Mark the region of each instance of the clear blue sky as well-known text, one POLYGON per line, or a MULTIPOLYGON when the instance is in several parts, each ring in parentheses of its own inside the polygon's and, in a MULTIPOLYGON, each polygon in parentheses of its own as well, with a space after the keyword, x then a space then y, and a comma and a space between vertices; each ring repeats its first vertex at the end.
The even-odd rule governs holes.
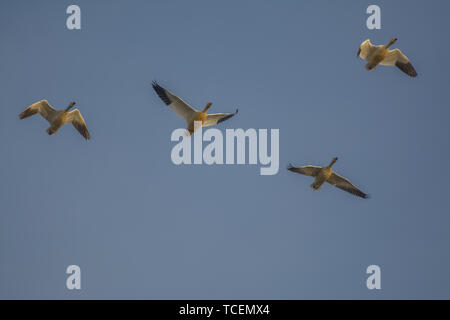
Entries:
POLYGON ((449 111, 450 101, 449 22, 450 1, 40 1, 11 1, 0 1, 0 298, 191 298, 266 298, 270 299, 337 298, 450 298, 449 111), (239 114, 218 128, 280 128, 280 172, 274 176, 260 176, 258 166, 174 166, 170 159, 170 132, 185 125, 160 100, 150 86, 154 79, 198 108, 212 101, 211 113, 239 110, 239 114), (39 116, 19 121, 18 114, 29 104, 44 98, 60 109, 75 100, 86 120, 93 139, 87 142, 70 126, 63 127, 54 137, 46 134, 47 123, 39 116), (414 79, 393 68, 381 67, 370 73, 355 55, 360 43, 369 37, 374 43, 385 43, 394 36, 399 39, 395 46, 405 51, 420 75, 414 79), (286 171, 287 163, 327 165, 334 155, 340 158, 333 168, 372 195, 371 200, 360 199, 328 185, 316 193, 309 186, 312 179, 286 171), (66 7, 76 2, 82 9, 82 31, 66 30, 66 7), (78 264, 82 271, 82 291, 69 291, 65 287, 67 265, 78 264), (382 291, 367 290, 365 269, 373 263, 382 267, 382 291), (382 29, 373 31, 366 29, 366 7, 378 3, 382 10, 382 29))

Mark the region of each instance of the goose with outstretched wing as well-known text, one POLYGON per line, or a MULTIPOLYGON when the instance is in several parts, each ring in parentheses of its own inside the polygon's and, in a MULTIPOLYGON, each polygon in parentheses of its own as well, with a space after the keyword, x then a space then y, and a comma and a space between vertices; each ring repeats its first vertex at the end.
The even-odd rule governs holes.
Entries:
POLYGON ((20 112, 19 118, 22 119, 29 117, 35 114, 39 114, 50 123, 50 127, 45 131, 50 135, 54 135, 64 124, 71 123, 74 127, 86 140, 90 139, 90 134, 86 125, 85 121, 83 117, 78 109, 74 109, 73 111, 68 111, 75 106, 75 102, 71 102, 67 108, 62 110, 56 110, 49 104, 47 100, 42 100, 35 103, 28 107, 21 113, 20 112))
POLYGON ((347 179, 333 172, 332 168, 333 164, 339 159, 336 156, 329 165, 324 167, 318 166, 307 166, 295 167, 291 165, 287 166, 290 171, 308 176, 314 177, 315 179, 311 186, 315 190, 319 190, 324 183, 327 182, 332 185, 345 191, 357 196, 368 199, 369 195, 363 192, 354 185, 347 179))
POLYGON ((187 125, 187 130, 190 136, 198 129, 195 125, 195 121, 203 127, 215 125, 228 119, 232 117, 239 111, 237 110, 233 113, 225 113, 207 114, 206 111, 211 107, 212 103, 210 102, 206 104, 205 108, 201 111, 194 108, 172 93, 159 85, 156 81, 153 81, 152 86, 155 91, 162 101, 180 117, 186 121, 187 125))
POLYGON ((365 40, 360 46, 360 47, 356 55, 367 61, 365 68, 370 71, 375 69, 378 65, 391 66, 395 66, 408 75, 412 77, 416 77, 417 73, 410 61, 407 57, 400 49, 396 49, 390 50, 389 47, 393 45, 397 40, 397 38, 393 38, 388 44, 384 45, 373 45, 369 39, 365 40))

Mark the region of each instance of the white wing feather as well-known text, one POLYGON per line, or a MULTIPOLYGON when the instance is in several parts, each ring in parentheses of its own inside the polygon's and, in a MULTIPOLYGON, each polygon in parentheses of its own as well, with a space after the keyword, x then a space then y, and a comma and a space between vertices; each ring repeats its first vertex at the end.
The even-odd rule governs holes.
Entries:
POLYGON ((203 124, 204 127, 211 126, 226 120, 232 117, 236 114, 237 114, 238 110, 237 109, 235 113, 221 113, 211 114, 207 114, 207 117, 203 124))
POLYGON ((386 56, 380 63, 381 65, 390 66, 395 66, 397 62, 403 63, 404 64, 409 63, 409 59, 404 55, 400 49, 395 49, 393 50, 389 50, 388 54, 386 56))
POLYGON ((192 117, 195 116, 197 110, 196 110, 189 105, 180 98, 162 87, 157 83, 153 82, 152 86, 158 95, 165 104, 170 108, 180 117, 186 121, 189 122, 192 117))
POLYGON ((86 139, 90 139, 90 134, 86 125, 85 121, 83 117, 78 109, 74 109, 73 111, 69 112, 67 117, 65 123, 72 123, 72 124, 77 131, 86 139))
POLYGON ((42 100, 40 101, 35 103, 26 108, 23 112, 19 115, 20 119, 23 119, 38 113, 45 119, 50 123, 52 119, 56 112, 56 110, 50 106, 50 105, 47 100, 42 100))

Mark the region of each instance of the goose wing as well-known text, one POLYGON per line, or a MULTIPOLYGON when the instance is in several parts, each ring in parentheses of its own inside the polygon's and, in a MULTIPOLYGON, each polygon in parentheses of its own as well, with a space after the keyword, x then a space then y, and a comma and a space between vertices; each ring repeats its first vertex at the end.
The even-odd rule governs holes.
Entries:
POLYGON ((45 119, 50 122, 53 116, 56 112, 56 110, 52 107, 50 105, 47 100, 42 100, 40 101, 35 103, 26 108, 19 116, 20 119, 23 119, 38 113, 45 119))
POLYGON ((352 194, 363 198, 367 198, 370 196, 360 190, 347 179, 333 172, 327 182, 334 186, 352 194))
POLYGON ((65 123, 71 123, 74 127, 86 140, 90 139, 90 134, 86 125, 85 121, 83 117, 78 109, 74 109, 73 111, 69 112, 66 120, 65 123))
POLYGON ((361 43, 359 50, 358 48, 357 56, 361 57, 362 59, 367 60, 368 56, 379 46, 373 46, 369 39, 368 39, 361 43))
POLYGON ((205 127, 214 125, 224 121, 232 117, 238 113, 238 110, 237 110, 233 113, 223 113, 211 114, 207 114, 207 117, 203 124, 205 127))
POLYGON ((180 98, 175 95, 162 87, 155 81, 153 81, 152 86, 153 88, 164 103, 170 108, 180 117, 187 121, 188 121, 196 114, 196 110, 189 105, 180 98))
POLYGON ((314 177, 319 173, 322 168, 323 167, 317 166, 311 166, 311 165, 299 167, 295 167, 290 164, 289 164, 287 169, 293 172, 305 175, 314 177))
POLYGON ((401 50, 397 49, 393 49, 395 50, 389 50, 388 54, 386 56, 380 63, 381 65, 390 66, 395 66, 397 67, 405 73, 412 77, 416 77, 417 73, 409 60, 406 55, 403 54, 401 50))

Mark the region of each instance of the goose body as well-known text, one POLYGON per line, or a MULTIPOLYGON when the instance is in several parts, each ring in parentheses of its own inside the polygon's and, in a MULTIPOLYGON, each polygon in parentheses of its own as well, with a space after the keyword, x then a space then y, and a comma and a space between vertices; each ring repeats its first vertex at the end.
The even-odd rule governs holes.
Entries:
POLYGON ((194 127, 196 121, 201 121, 201 126, 206 127, 210 126, 215 125, 228 119, 232 117, 239 111, 237 110, 233 113, 225 113, 207 114, 206 111, 211 107, 212 103, 208 103, 203 110, 198 110, 192 107, 181 99, 169 91, 160 86, 155 80, 152 84, 153 88, 158 95, 165 104, 180 117, 186 121, 187 126, 187 130, 190 136, 196 131, 197 127, 194 127))
POLYGON ((388 44, 384 45, 373 45, 368 39, 361 43, 360 47, 356 55, 367 61, 365 68, 370 71, 375 69, 378 65, 391 66, 395 66, 408 75, 412 77, 416 77, 417 73, 409 60, 406 55, 403 54, 401 50, 397 49, 392 50, 388 49, 397 41, 397 38, 393 38, 388 44))
POLYGON ((56 110, 49 104, 47 100, 42 100, 35 103, 26 108, 19 116, 20 120, 31 116, 37 113, 39 114, 50 123, 50 127, 45 131, 50 135, 54 135, 64 124, 71 123, 74 127, 86 140, 90 139, 90 134, 87 128, 85 121, 83 117, 78 109, 74 109, 73 111, 68 111, 75 106, 75 102, 70 103, 70 104, 66 109, 60 110, 56 110))
POLYGON ((311 166, 311 165, 299 167, 295 167, 291 165, 288 166, 288 170, 297 173, 313 177, 315 178, 311 186, 315 190, 319 190, 325 182, 327 182, 332 185, 352 194, 364 198, 369 198, 368 194, 365 193, 360 190, 347 179, 339 175, 332 170, 332 166, 339 158, 333 158, 332 162, 327 166, 323 167, 319 166, 311 166))

